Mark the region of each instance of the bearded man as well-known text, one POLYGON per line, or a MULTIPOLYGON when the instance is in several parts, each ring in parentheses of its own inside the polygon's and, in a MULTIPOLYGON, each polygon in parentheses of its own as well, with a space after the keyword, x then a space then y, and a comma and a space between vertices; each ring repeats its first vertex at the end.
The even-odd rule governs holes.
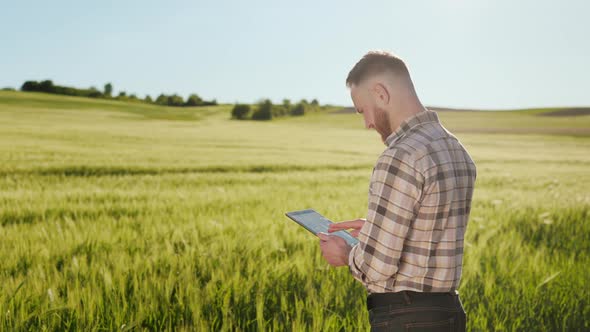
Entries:
POLYGON ((363 284, 367 291, 367 307, 372 331, 464 331, 466 327, 466 316, 457 290, 461 279, 464 242, 476 177, 475 163, 459 140, 440 123, 437 113, 424 107, 418 98, 407 67, 402 59, 387 52, 368 52, 351 70, 346 80, 356 111, 362 115, 367 129, 376 129, 386 147, 377 160, 370 180, 367 218, 331 224, 329 232, 350 229, 360 242, 352 248, 341 237, 319 233, 322 255, 331 266, 348 266, 352 276, 363 284))

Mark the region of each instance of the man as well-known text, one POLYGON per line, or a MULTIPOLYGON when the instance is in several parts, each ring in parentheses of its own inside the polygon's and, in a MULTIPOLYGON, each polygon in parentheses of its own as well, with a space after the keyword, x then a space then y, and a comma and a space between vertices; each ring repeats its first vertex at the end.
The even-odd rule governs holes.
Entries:
POLYGON ((351 228, 353 236, 358 236, 359 243, 351 248, 342 238, 323 233, 319 235, 323 257, 333 266, 348 266, 354 278, 360 281, 368 291, 367 304, 372 331, 422 330, 435 331, 465 331, 466 317, 457 290, 461 278, 464 237, 468 220, 476 175, 476 165, 458 139, 441 125, 437 113, 424 107, 417 96, 406 65, 400 58, 386 52, 369 52, 351 70, 346 81, 356 110, 363 116, 366 128, 376 130, 387 147, 377 160, 370 181, 367 218, 333 224, 328 232, 351 228))

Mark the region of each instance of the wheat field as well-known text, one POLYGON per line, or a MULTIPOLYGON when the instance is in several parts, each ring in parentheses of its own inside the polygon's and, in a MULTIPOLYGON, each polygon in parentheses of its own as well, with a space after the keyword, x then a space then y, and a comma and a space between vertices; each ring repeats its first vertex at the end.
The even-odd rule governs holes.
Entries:
MULTIPOLYGON (((368 183, 374 162, 384 147, 376 133, 363 129, 360 115, 325 112, 267 122, 230 120, 230 105, 201 108, 176 108, 20 92, 0 92, 0 331, 127 331, 131 330, 230 331, 351 331, 368 329, 364 288, 350 276, 346 268, 332 269, 321 258, 317 240, 285 217, 284 212, 312 207, 334 221, 365 217, 368 183)), ((590 330, 590 116, 541 117, 545 109, 507 112, 439 112, 442 123, 459 138, 476 162, 478 173, 466 241, 462 283, 459 292, 468 317, 469 331, 575 331, 590 330)))

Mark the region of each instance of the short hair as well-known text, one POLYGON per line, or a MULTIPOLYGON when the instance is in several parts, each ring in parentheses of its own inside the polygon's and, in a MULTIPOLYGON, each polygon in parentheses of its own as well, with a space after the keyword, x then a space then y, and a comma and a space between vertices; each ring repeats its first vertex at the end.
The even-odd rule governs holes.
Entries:
POLYGON ((366 79, 377 74, 385 72, 389 72, 395 75, 403 75, 409 77, 409 72, 405 63, 401 58, 388 52, 382 51, 370 51, 361 58, 350 71, 346 80, 346 84, 349 88, 353 85, 357 85, 366 79))

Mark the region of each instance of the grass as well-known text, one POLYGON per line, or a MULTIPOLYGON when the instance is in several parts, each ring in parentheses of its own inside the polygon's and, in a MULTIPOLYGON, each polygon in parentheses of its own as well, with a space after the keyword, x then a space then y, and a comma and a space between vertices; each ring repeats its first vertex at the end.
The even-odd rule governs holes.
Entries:
MULTIPOLYGON (((351 278, 346 269, 330 269, 319 254, 317 240, 283 217, 285 211, 312 207, 334 220, 362 217, 366 212, 367 187, 372 166, 383 147, 376 133, 363 130, 360 116, 352 114, 318 114, 263 123, 229 120, 230 106, 176 109, 147 105, 17 92, 0 92, 0 330, 348 330, 366 330, 368 323, 362 286, 351 278)), ((590 329, 589 247, 590 243, 590 135, 586 134, 590 117, 537 117, 535 111, 488 113, 439 112, 444 125, 459 137, 477 163, 478 177, 466 243, 461 294, 470 330, 543 330, 566 331, 590 329)))

